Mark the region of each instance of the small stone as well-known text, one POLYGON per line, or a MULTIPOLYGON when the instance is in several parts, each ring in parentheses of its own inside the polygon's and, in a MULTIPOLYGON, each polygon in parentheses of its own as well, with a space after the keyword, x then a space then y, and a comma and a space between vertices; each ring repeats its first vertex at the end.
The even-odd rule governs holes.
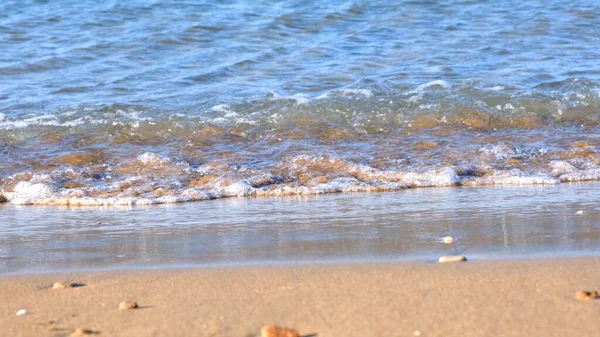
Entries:
POLYGON ((138 304, 136 302, 132 301, 122 301, 119 305, 118 309, 121 310, 129 310, 139 308, 138 304))
POLYGON ((576 215, 580 215, 584 214, 584 210, 578 210, 576 213, 576 215))
POLYGON ((273 324, 271 324, 264 326, 261 330, 261 337, 300 337, 299 333, 295 330, 286 328, 282 328, 278 326, 273 324))
POLYGON ((20 309, 22 310, 18 310, 16 313, 17 316, 25 315, 29 313, 28 312, 26 309, 20 309))
POLYGON ((575 298, 579 300, 588 300, 597 299, 599 296, 598 291, 577 291, 575 295, 575 298))
POLYGON ((455 255, 457 256, 443 256, 438 259, 439 264, 440 263, 453 262, 458 262, 467 261, 467 259, 465 256, 459 255, 455 255))
POLYGON ((85 329, 77 328, 68 336, 72 337, 76 337, 90 335, 97 334, 97 332, 93 330, 89 329, 85 329))
POLYGON ((453 237, 449 236, 447 236, 442 239, 444 243, 449 244, 453 243, 454 241, 453 237))
POLYGON ((419 330, 415 330, 413 333, 414 336, 421 336, 421 332, 419 330))
POLYGON ((71 288, 73 286, 69 283, 55 282, 52 287, 52 289, 56 290, 59 289, 71 288))

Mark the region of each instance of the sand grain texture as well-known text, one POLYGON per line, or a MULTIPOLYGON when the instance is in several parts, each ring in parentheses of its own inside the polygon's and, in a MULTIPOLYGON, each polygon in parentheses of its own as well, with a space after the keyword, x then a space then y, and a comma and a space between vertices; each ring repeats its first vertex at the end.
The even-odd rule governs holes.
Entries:
POLYGON ((476 336, 597 336, 600 329, 600 301, 579 301, 572 296, 577 290, 597 288, 600 277, 600 258, 576 258, 556 260, 480 261, 454 264, 420 263, 327 265, 303 266, 85 273, 58 275, 0 276, 0 329, 5 336, 67 336, 77 328, 88 327, 103 336, 260 336, 262 327, 268 324, 291 327, 304 336, 333 337, 388 336, 390 331, 395 336, 413 336, 416 330, 423 336, 467 337, 476 336), (46 291, 56 278, 81 280, 87 286, 64 291, 46 291), (144 304, 138 309, 125 313, 114 308, 124 298, 134 298, 144 304), (29 315, 16 316, 15 311, 27 307, 29 315), (62 328, 48 331, 49 320, 62 328))

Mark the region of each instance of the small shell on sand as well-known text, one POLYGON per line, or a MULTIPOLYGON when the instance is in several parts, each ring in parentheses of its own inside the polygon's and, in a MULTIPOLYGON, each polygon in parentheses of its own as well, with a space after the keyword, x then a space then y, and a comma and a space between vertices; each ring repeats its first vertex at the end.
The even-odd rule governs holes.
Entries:
POLYGON ((580 215, 584 214, 584 210, 578 210, 576 213, 576 215, 580 215))
POLYGON ((18 310, 16 313, 17 316, 25 315, 29 313, 28 312, 26 309, 20 309, 22 310, 18 310))
POLYGON ((599 297, 598 291, 577 291, 575 295, 575 298, 579 300, 588 300, 600 298, 599 297))
POLYGON ((76 337, 90 335, 97 334, 97 332, 93 330, 89 329, 85 329, 77 328, 68 336, 71 337, 76 337))
POLYGON ((445 236, 447 237, 442 238, 442 241, 447 244, 450 244, 454 242, 454 241, 453 237, 449 236, 445 236))
POLYGON ((457 256, 443 256, 438 259, 438 262, 441 263, 452 262, 456 262, 467 261, 467 259, 465 256, 459 255, 455 255, 457 256))
POLYGON ((300 336, 298 332, 294 330, 286 328, 282 328, 278 326, 273 324, 271 324, 264 326, 261 330, 261 337, 298 337, 300 336))
POLYGON ((123 301, 119 304, 118 309, 121 310, 126 310, 135 309, 139 307, 137 303, 133 301, 123 301))
POLYGON ((59 289, 71 288, 73 286, 69 283, 57 282, 55 282, 52 287, 52 289, 56 290, 59 289))

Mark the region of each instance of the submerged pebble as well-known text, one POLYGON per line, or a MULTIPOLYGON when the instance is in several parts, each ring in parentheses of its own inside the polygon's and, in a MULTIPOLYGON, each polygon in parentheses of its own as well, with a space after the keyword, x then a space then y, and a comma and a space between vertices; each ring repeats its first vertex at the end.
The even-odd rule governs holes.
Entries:
POLYGON ((442 239, 444 243, 449 244, 453 243, 454 241, 453 237, 449 236, 447 236, 442 239))
POLYGON ((455 255, 457 256, 443 256, 438 259, 438 262, 441 263, 452 262, 456 262, 467 261, 467 259, 465 256, 459 255, 455 255))
POLYGON ((119 304, 118 309, 121 310, 129 310, 139 308, 137 302, 131 301, 123 301, 119 304))
POLYGON ((575 295, 575 298, 579 300, 590 300, 599 298, 599 296, 598 291, 577 291, 575 295))
POLYGON ((261 337, 300 337, 299 333, 295 330, 286 328, 283 328, 273 324, 271 324, 264 326, 261 330, 261 337))

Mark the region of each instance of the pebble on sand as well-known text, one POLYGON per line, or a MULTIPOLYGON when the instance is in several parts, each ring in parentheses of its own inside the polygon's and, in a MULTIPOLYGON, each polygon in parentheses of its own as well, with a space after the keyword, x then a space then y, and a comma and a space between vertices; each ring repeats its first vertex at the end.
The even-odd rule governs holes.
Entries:
POLYGON ((138 304, 136 302, 132 301, 122 301, 119 305, 118 309, 121 310, 127 310, 139 308, 138 304))
POLYGON ((575 298, 579 300, 588 300, 600 298, 599 297, 598 291, 577 291, 575 295, 575 298))
POLYGON ((77 328, 68 336, 71 337, 77 337, 81 336, 92 335, 97 334, 97 332, 93 330, 89 329, 85 329, 77 328))
POLYGON ((454 238, 450 236, 447 236, 442 239, 444 243, 449 244, 453 243, 454 242, 454 238))
POLYGON ((578 210, 576 213, 576 215, 580 215, 584 214, 584 210, 578 210))
POLYGON ((16 313, 17 316, 25 315, 29 313, 28 312, 26 309, 20 309, 22 310, 18 310, 16 313))
POLYGON ((300 337, 299 333, 295 330, 286 328, 282 328, 278 326, 273 324, 271 324, 264 326, 261 330, 261 337, 300 337))
POLYGON ((467 261, 467 259, 465 256, 459 255, 455 255, 457 256, 443 256, 438 259, 438 262, 441 263, 452 262, 456 262, 467 261))
POLYGON ((59 289, 71 288, 73 286, 69 283, 57 282, 55 282, 52 287, 52 289, 56 290, 59 289))

